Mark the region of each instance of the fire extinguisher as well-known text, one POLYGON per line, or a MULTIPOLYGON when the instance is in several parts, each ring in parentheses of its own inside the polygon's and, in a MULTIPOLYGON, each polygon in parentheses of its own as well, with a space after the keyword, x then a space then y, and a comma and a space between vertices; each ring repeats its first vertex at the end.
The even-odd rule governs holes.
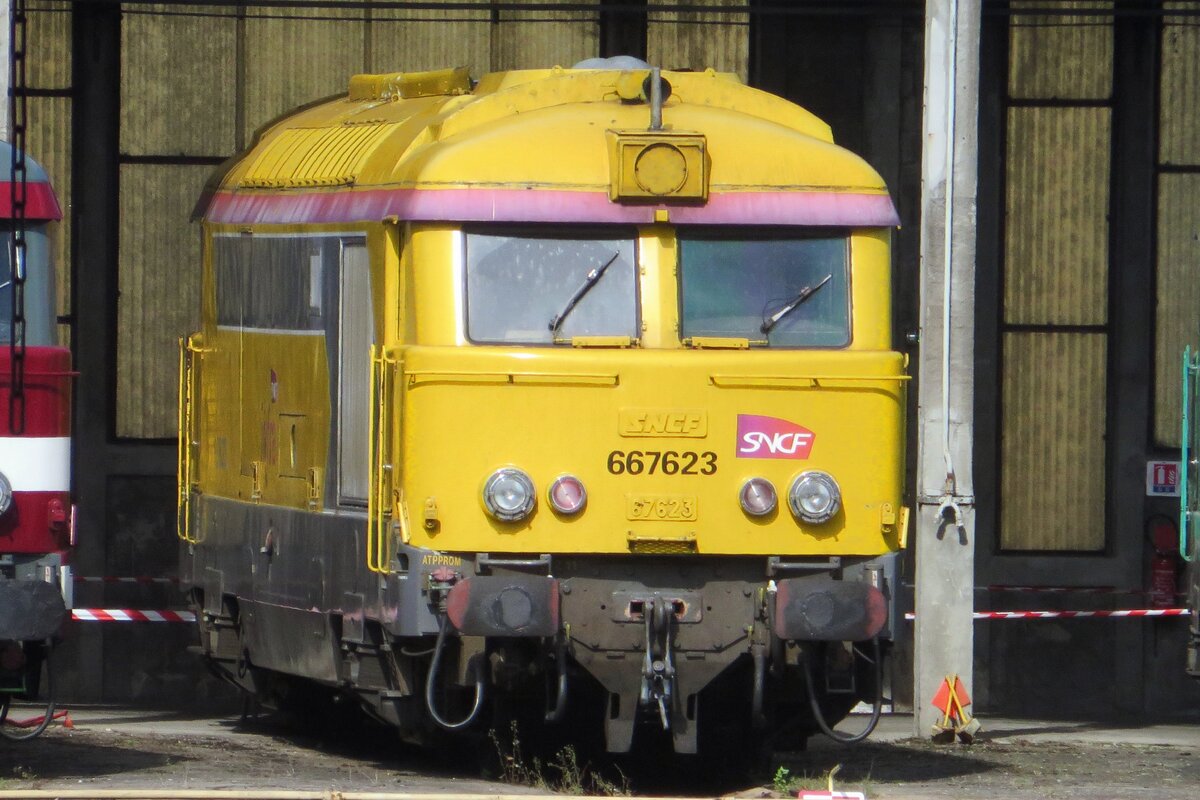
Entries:
POLYGON ((1149 592, 1151 607, 1156 608, 1169 608, 1175 605, 1178 587, 1179 558, 1177 553, 1178 539, 1178 532, 1173 521, 1165 517, 1154 517, 1149 522, 1151 542, 1154 552, 1151 562, 1149 592))

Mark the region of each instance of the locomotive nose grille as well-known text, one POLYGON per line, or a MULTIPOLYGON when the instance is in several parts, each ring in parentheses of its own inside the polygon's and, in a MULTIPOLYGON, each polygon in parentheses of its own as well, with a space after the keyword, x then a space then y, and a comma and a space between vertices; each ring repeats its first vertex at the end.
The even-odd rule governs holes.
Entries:
POLYGON ((670 537, 655 537, 630 534, 627 539, 630 552, 635 554, 654 555, 686 554, 697 552, 697 544, 695 535, 689 535, 670 537))

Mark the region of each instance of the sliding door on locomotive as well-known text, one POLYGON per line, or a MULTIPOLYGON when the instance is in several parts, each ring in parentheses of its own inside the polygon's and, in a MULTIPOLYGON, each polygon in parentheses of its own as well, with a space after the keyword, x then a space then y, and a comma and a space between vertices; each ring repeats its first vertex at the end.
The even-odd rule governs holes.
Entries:
POLYGON ((884 183, 861 159, 834 144, 828 126, 803 109, 718 72, 668 72, 626 62, 488 74, 475 83, 463 70, 353 77, 347 95, 298 111, 263 131, 254 146, 214 181, 204 207, 203 326, 181 345, 180 500, 183 576, 197 609, 204 654, 231 682, 269 701, 282 701, 303 682, 351 695, 414 741, 436 730, 481 730, 507 709, 555 726, 575 718, 603 733, 609 751, 627 752, 637 737, 668 736, 676 752, 694 752, 706 742, 805 736, 833 725, 861 700, 879 702, 884 657, 894 633, 898 560, 908 521, 902 499, 905 357, 890 346, 890 236, 898 220, 884 183))

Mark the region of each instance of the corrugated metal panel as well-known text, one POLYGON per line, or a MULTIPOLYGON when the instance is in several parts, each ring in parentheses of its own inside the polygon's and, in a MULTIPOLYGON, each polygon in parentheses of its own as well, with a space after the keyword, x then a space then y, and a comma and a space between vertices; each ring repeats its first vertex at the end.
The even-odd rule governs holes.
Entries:
POLYGON ((1110 109, 1104 108, 1010 108, 1008 126, 1004 318, 1009 323, 1042 324, 1104 324, 1107 306, 1110 109))
POLYGON ((483 7, 482 11, 460 10, 455 11, 382 9, 373 13, 369 28, 370 44, 369 73, 385 73, 407 71, 425 71, 462 66, 468 66, 472 75, 478 76, 490 70, 492 28, 490 11, 486 9, 488 0, 472 0, 483 7))
POLYGON ((396 124, 377 124, 344 125, 333 128, 311 128, 287 130, 279 136, 276 146, 262 153, 248 169, 240 185, 253 187, 278 186, 345 185, 353 183, 365 160, 373 151, 376 144, 397 128, 396 124))
MULTIPOLYGON (((236 23, 233 19, 135 14, 122 17, 121 113, 121 151, 130 154, 178 154, 208 156, 227 156, 235 152, 236 23)), ((196 8, 195 13, 229 13, 229 9, 196 8)))
MULTIPOLYGON (((711 67, 720 72, 734 72, 744 81, 748 81, 749 20, 747 15, 666 12, 653 12, 656 5, 673 4, 676 0, 649 0, 650 16, 647 32, 647 50, 649 63, 669 69, 680 68, 703 70, 711 67)), ((695 4, 717 7, 730 5, 722 0, 700 0, 695 4)))
POLYGON ((1105 548, 1105 507, 1106 335, 1100 334, 1063 333, 1008 333, 1003 338, 1002 416, 1000 510, 1000 541, 1002 550, 1078 551, 1095 552, 1105 548))
MULTIPOLYGON (((1111 17, 1049 15, 1027 16, 1016 15, 1010 18, 1009 90, 1011 97, 1025 99, 1106 99, 1111 95, 1113 63, 1113 33, 1111 17)), ((1047 2, 1041 0, 1010 3, 1015 12, 1023 8, 1112 11, 1112 2, 1047 2)))
POLYGON ((27 38, 26 81, 28 86, 43 89, 54 89, 69 88, 71 84, 72 58, 71 47, 71 6, 65 4, 44 6, 27 10, 26 34, 27 38))
MULTIPOLYGON (((28 99, 29 128, 27 134, 27 151, 46 169, 64 214, 62 221, 50 225, 50 239, 51 253, 56 272, 57 308, 60 315, 71 313, 71 272, 70 268, 71 216, 71 142, 72 108, 70 98, 48 97, 34 97, 28 99)), ((59 344, 70 345, 69 330, 64 326, 59 327, 59 344)))
POLYGON ((212 168, 204 166, 123 165, 121 169, 119 281, 117 356, 117 436, 136 438, 171 438, 176 434, 177 338, 197 329, 199 317, 201 261, 199 228, 189 222, 191 210, 212 168))
POLYGON ((365 47, 367 28, 363 12, 357 10, 337 11, 326 9, 311 10, 295 8, 277 11, 255 8, 255 17, 247 20, 245 27, 246 75, 245 98, 245 141, 249 143, 255 130, 276 117, 319 98, 346 93, 350 75, 366 72, 365 47), (270 16, 286 16, 290 19, 271 19, 270 16), (332 16, 341 18, 336 20, 322 19, 332 16))
POLYGON ((1200 165, 1200 102, 1200 28, 1194 20, 1168 20, 1164 25, 1162 36, 1160 159, 1163 163, 1200 165))
POLYGON ((1168 447, 1180 447, 1180 405, 1181 357, 1185 345, 1200 346, 1200 211, 1200 174, 1160 174, 1159 179, 1158 212, 1157 280, 1155 412, 1154 425, 1156 444, 1168 447))
MULTIPOLYGON (((568 12, 502 12, 492 34, 491 71, 561 66, 570 67, 579 61, 597 56, 599 52, 599 11, 592 13, 568 12)), ((592 5, 599 5, 593 0, 592 5)))

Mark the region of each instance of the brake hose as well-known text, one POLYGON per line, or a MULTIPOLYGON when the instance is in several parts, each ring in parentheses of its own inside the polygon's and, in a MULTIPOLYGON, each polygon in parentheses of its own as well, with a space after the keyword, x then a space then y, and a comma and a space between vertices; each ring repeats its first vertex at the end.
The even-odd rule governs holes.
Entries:
POLYGON ((864 740, 873 732, 881 716, 883 693, 883 675, 878 636, 872 639, 875 668, 875 680, 876 688, 871 717, 865 729, 859 733, 851 735, 842 734, 835 731, 827 722, 817 700, 815 686, 811 674, 810 659, 807 653, 803 659, 804 671, 811 709, 818 726, 826 736, 842 744, 853 744, 864 740))
POLYGON ((472 661, 472 669, 476 674, 475 697, 471 712, 462 720, 454 723, 448 722, 438 713, 434 699, 434 684, 444 647, 448 622, 448 616, 442 613, 437 640, 426 678, 425 691, 426 707, 435 723, 445 730, 452 731, 463 729, 475 721, 482 707, 485 690, 485 678, 482 668, 472 661))
POLYGON ((7 739, 14 741, 23 741, 32 739, 44 732, 53 719, 56 706, 55 696, 54 673, 51 661, 51 652, 54 645, 48 640, 43 644, 44 650, 44 661, 46 672, 46 694, 47 698, 45 710, 41 718, 37 722, 26 727, 7 720, 11 704, 11 695, 6 693, 0 706, 0 735, 7 739), (8 730, 9 726, 25 728, 19 732, 8 730))

